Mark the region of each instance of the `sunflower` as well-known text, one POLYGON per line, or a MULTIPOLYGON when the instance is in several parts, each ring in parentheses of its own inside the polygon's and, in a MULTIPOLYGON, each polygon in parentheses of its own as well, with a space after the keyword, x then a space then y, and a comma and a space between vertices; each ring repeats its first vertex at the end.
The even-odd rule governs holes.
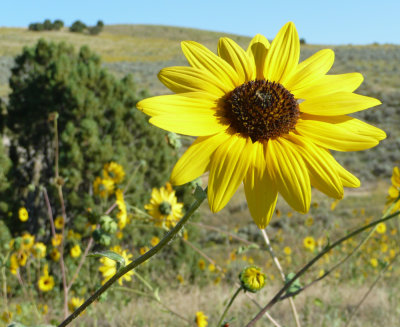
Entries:
POLYGON ((357 151, 373 147, 386 137, 383 131, 347 115, 380 104, 380 100, 352 93, 364 81, 360 73, 326 75, 334 61, 334 52, 329 49, 321 50, 299 64, 300 44, 295 25, 289 21, 279 32, 271 44, 263 35, 256 35, 245 51, 229 38, 221 38, 218 45, 218 56, 197 42, 188 41, 182 42, 182 49, 191 67, 174 67, 162 69, 159 75, 160 81, 177 94, 153 97, 140 101, 136 106, 142 111, 151 116, 150 123, 169 131, 198 137, 179 160, 172 171, 171 180, 174 185, 186 184, 209 170, 208 197, 211 210, 216 213, 225 206, 243 181, 249 209, 258 227, 264 228, 269 224, 279 192, 294 210, 305 213, 309 210, 311 199, 311 185, 329 196, 339 199, 343 198, 343 187, 357 187, 361 184, 357 178, 340 166, 329 151, 357 151))
MULTIPOLYGON (((393 173, 391 178, 392 184, 389 189, 388 192, 387 200, 386 205, 390 205, 395 201, 397 200, 400 194, 400 172, 399 167, 394 167, 393 169, 393 173)), ((397 201, 393 207, 392 209, 392 213, 396 211, 400 210, 400 201, 397 201)))
POLYGON ((156 226, 160 226, 165 225, 165 227, 170 228, 174 226, 183 215, 182 211, 183 203, 178 203, 175 193, 169 185, 165 187, 161 187, 160 189, 153 188, 151 196, 150 203, 146 204, 144 207, 153 218, 154 218, 156 226))
POLYGON ((199 312, 196 312, 195 322, 198 327, 204 327, 208 326, 208 316, 207 316, 201 311, 197 311, 199 312))
POLYGON ((105 163, 103 170, 103 175, 105 179, 109 179, 113 180, 114 183, 117 184, 122 182, 125 176, 125 172, 122 166, 119 164, 115 162, 111 162, 106 164, 105 163))
MULTIPOLYGON (((117 271, 117 262, 107 257, 100 258, 100 263, 103 265, 98 269, 102 273, 103 279, 102 284, 106 283, 117 271)), ((132 258, 132 254, 131 254, 126 250, 122 250, 120 246, 116 245, 109 250, 116 253, 120 255, 124 258, 126 265, 130 263, 132 258)), ((118 281, 119 285, 122 285, 123 281, 131 281, 132 277, 135 271, 131 270, 121 277, 118 281)))

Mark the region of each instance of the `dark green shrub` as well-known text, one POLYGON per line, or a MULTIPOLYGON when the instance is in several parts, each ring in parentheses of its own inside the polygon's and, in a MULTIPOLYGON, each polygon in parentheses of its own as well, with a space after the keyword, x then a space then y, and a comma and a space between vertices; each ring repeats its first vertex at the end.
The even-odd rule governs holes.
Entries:
POLYGON ((85 24, 79 20, 77 20, 71 25, 70 30, 72 32, 81 33, 87 28, 86 24, 85 24))
POLYGON ((53 25, 49 19, 46 19, 43 24, 44 30, 51 30, 53 29, 53 25))
POLYGON ((33 23, 29 25, 28 29, 32 31, 43 31, 44 29, 44 25, 41 23, 33 23))
POLYGON ((63 28, 64 26, 64 22, 61 20, 55 20, 53 23, 53 29, 55 30, 59 30, 63 28))
POLYGON ((97 24, 95 25, 101 28, 105 27, 104 26, 104 22, 102 20, 98 20, 97 24))
POLYGON ((102 31, 102 27, 100 27, 96 25, 96 26, 89 27, 88 30, 90 35, 97 35, 102 31))
POLYGON ((59 201, 51 184, 54 179, 54 136, 53 121, 48 120, 53 112, 58 112, 60 175, 63 179, 67 210, 69 217, 73 217, 74 222, 83 221, 85 209, 93 206, 92 184, 96 176, 100 175, 103 165, 110 161, 115 161, 124 166, 128 179, 139 163, 146 163, 135 175, 127 194, 130 204, 140 205, 149 199, 152 187, 163 185, 169 176, 171 168, 176 159, 174 150, 168 146, 165 133, 149 124, 146 117, 134 107, 141 97, 131 76, 118 80, 101 67, 100 59, 86 47, 82 47, 77 54, 71 46, 64 43, 55 44, 41 40, 32 48, 26 47, 16 60, 10 80, 11 91, 5 124, 11 133, 10 157, 13 163, 8 178, 10 185, 5 192, 0 193, 1 198, 8 198, 14 216, 10 225, 14 228, 18 206, 25 205, 29 211, 31 232, 35 232, 41 224, 40 219, 47 219, 46 208, 40 188, 43 184, 49 191, 52 203, 59 213, 59 201))

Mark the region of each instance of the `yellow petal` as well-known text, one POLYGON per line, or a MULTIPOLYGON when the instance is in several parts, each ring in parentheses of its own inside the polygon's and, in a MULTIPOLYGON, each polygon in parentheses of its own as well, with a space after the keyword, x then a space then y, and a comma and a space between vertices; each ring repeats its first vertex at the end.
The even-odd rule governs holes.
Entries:
POLYGON ((283 138, 277 139, 270 139, 267 144, 266 159, 269 174, 279 192, 293 209, 302 213, 306 213, 309 209, 311 198, 311 191, 310 180, 305 163, 295 147, 291 142, 283 138))
POLYGON ((208 49, 202 45, 196 42, 192 41, 185 41, 181 43, 183 52, 188 61, 190 65, 201 70, 207 71, 214 75, 216 79, 220 80, 225 87, 225 91, 228 92, 233 89, 238 85, 238 75, 234 69, 225 61, 216 55, 208 49))
POLYGON ((265 79, 283 84, 290 76, 294 71, 299 61, 300 49, 300 43, 295 25, 291 22, 289 22, 282 27, 273 41, 265 59, 264 73, 265 79))
POLYGON ((249 56, 251 63, 253 67, 253 75, 252 79, 264 79, 264 68, 265 60, 269 47, 270 49, 270 44, 268 40, 261 34, 257 34, 251 41, 248 47, 247 51, 247 55, 249 56))
POLYGON ((339 92, 308 99, 300 104, 300 111, 310 114, 317 115, 334 116, 339 115, 343 115, 359 111, 379 105, 381 102, 374 98, 356 94, 347 92, 339 92))
POLYGON ((188 148, 178 161, 172 171, 170 180, 175 185, 182 185, 199 177, 209 169, 209 164, 214 151, 231 136, 225 133, 221 133, 211 136, 197 138, 193 144, 188 148))
POLYGON ((203 136, 212 135, 227 129, 229 126, 227 123, 225 118, 218 117, 215 111, 213 114, 207 113, 190 113, 175 115, 168 114, 155 116, 149 120, 150 123, 158 127, 175 133, 193 136, 203 136))
POLYGON ((393 171, 391 179, 392 185, 396 187, 400 187, 400 171, 398 167, 395 167, 394 166, 393 171))
POLYGON ((232 40, 226 37, 219 39, 218 48, 218 53, 220 57, 230 64, 237 73, 239 78, 238 85, 253 79, 253 67, 249 58, 246 52, 238 45, 232 40))
POLYGON ((264 148, 263 143, 255 142, 253 146, 251 156, 249 159, 251 162, 247 173, 244 180, 244 187, 249 210, 255 222, 260 229, 264 229, 269 223, 274 212, 276 204, 278 193, 276 188, 272 181, 266 172, 267 167, 265 159, 264 148))
POLYGON ((306 99, 314 97, 323 96, 329 94, 340 92, 352 92, 356 90, 361 84, 363 80, 363 76, 359 73, 346 73, 348 74, 330 75, 326 75, 321 78, 315 83, 307 87, 292 90, 292 94, 298 99, 306 99))
POLYGON ((314 84, 320 79, 329 71, 333 64, 334 60, 334 52, 328 48, 323 50, 319 51, 310 57, 299 64, 296 68, 293 74, 290 78, 285 84, 285 86, 288 90, 292 92, 296 90, 308 87, 314 84))
POLYGON ((310 178, 311 184, 313 186, 328 196, 338 199, 342 199, 344 194, 341 180, 336 170, 336 166, 333 158, 326 150, 319 147, 310 142, 306 138, 292 134, 287 136, 287 138, 298 145, 297 149, 301 155, 307 167, 310 178))
POLYGON ((397 188, 393 186, 391 186, 388 191, 389 196, 394 199, 395 199, 399 196, 399 192, 398 188, 397 188))
POLYGON ((243 180, 248 168, 249 164, 248 158, 251 152, 252 144, 250 137, 246 139, 237 135, 232 135, 229 139, 219 146, 213 155, 210 165, 210 170, 208 192, 208 199, 210 207, 213 212, 217 212, 223 208, 228 202, 235 192, 240 184, 243 180))
MULTIPOLYGON (((355 176, 349 172, 343 167, 334 159, 335 168, 341 180, 344 187, 356 188, 360 187, 361 184, 359 179, 355 176)), ((326 151, 329 153, 328 149, 326 151)))
POLYGON ((210 73, 206 71, 191 67, 181 67, 177 66, 177 67, 164 68, 159 72, 158 77, 161 82, 173 92, 178 93, 203 91, 208 92, 216 96, 224 96, 226 87, 223 83, 210 73))
POLYGON ((153 97, 142 100, 136 105, 138 109, 142 111, 146 114, 152 116, 169 114, 172 115, 178 115, 187 113, 202 114, 214 114, 217 107, 217 100, 197 98, 186 96, 187 92, 183 94, 165 95, 153 97))
POLYGON ((385 134, 381 130, 352 117, 344 116, 335 116, 331 117, 325 116, 315 116, 303 114, 301 119, 299 119, 296 125, 296 131, 307 138, 311 141, 325 148, 340 151, 355 151, 364 150, 376 146, 385 134))

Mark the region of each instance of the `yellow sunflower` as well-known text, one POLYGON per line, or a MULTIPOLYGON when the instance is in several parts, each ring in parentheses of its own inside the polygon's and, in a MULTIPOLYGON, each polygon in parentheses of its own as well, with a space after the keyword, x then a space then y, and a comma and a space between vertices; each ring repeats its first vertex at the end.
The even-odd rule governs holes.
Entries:
POLYGON ((105 179, 109 179, 113 180, 113 182, 117 184, 122 182, 125 176, 125 172, 122 166, 119 164, 115 162, 111 162, 106 164, 105 163, 103 170, 103 175, 105 179))
MULTIPOLYGON (((106 257, 99 258, 102 265, 98 270, 102 273, 103 279, 102 284, 106 283, 117 271, 117 262, 111 259, 106 257)), ((126 250, 122 250, 120 246, 116 245, 110 249, 112 251, 120 255, 124 258, 126 265, 130 263, 133 256, 126 250)), ((135 271, 131 270, 120 278, 118 281, 119 285, 122 285, 123 281, 131 281, 132 277, 135 271)))
POLYGON ((342 167, 330 154, 330 150, 341 151, 355 151, 367 149, 377 145, 386 136, 384 131, 346 115, 381 104, 379 100, 353 93, 364 80, 360 73, 326 75, 334 61, 334 52, 329 49, 321 50, 299 64, 300 44, 295 25, 289 21, 279 32, 271 44, 263 35, 256 35, 245 51, 229 38, 220 38, 217 55, 200 44, 190 41, 182 42, 182 49, 191 67, 172 67, 161 70, 159 78, 169 89, 178 94, 153 97, 140 101, 136 106, 142 111, 151 116, 150 123, 169 131, 198 137, 179 160, 172 171, 171 180, 174 185, 186 184, 209 170, 208 197, 211 210, 216 213, 225 206, 243 181, 249 209, 258 227, 263 228, 267 226, 274 211, 279 192, 292 208, 302 213, 309 211, 312 185, 329 196, 339 199, 343 197, 343 187, 359 187, 360 181, 342 167))
POLYGON ((159 189, 153 188, 151 196, 150 203, 145 205, 144 207, 153 218, 154 218, 156 226, 160 226, 165 225, 165 227, 170 228, 176 225, 176 224, 183 215, 182 211, 183 203, 178 203, 175 193, 172 188, 167 186, 168 187, 162 187, 159 189))
POLYGON ((29 216, 27 209, 25 207, 21 207, 18 212, 18 214, 20 221, 24 222, 28 220, 29 216))

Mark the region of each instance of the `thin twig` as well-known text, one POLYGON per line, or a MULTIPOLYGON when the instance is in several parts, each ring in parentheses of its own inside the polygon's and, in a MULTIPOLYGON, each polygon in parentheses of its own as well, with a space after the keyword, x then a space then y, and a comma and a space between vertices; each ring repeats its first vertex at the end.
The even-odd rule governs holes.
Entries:
MULTIPOLYGON (((384 222, 397 216, 400 214, 400 210, 394 213, 377 220, 354 231, 339 239, 339 240, 328 246, 310 261, 297 272, 294 277, 285 284, 275 295, 269 302, 246 326, 247 327, 255 326, 254 325, 273 305, 279 302, 280 298, 300 276, 301 276, 322 257, 328 252, 335 247, 350 238, 364 231, 369 229, 382 222, 384 222)), ((399 200, 400 196, 399 197, 395 202, 399 200)))
MULTIPOLYGON (((262 229, 261 231, 269 252, 272 258, 274 263, 278 270, 284 283, 286 282, 286 277, 285 275, 278 259, 274 252, 268 236, 265 229, 262 229)), ((295 322, 297 327, 301 327, 300 321, 293 298, 289 298, 289 301, 295 322)))

